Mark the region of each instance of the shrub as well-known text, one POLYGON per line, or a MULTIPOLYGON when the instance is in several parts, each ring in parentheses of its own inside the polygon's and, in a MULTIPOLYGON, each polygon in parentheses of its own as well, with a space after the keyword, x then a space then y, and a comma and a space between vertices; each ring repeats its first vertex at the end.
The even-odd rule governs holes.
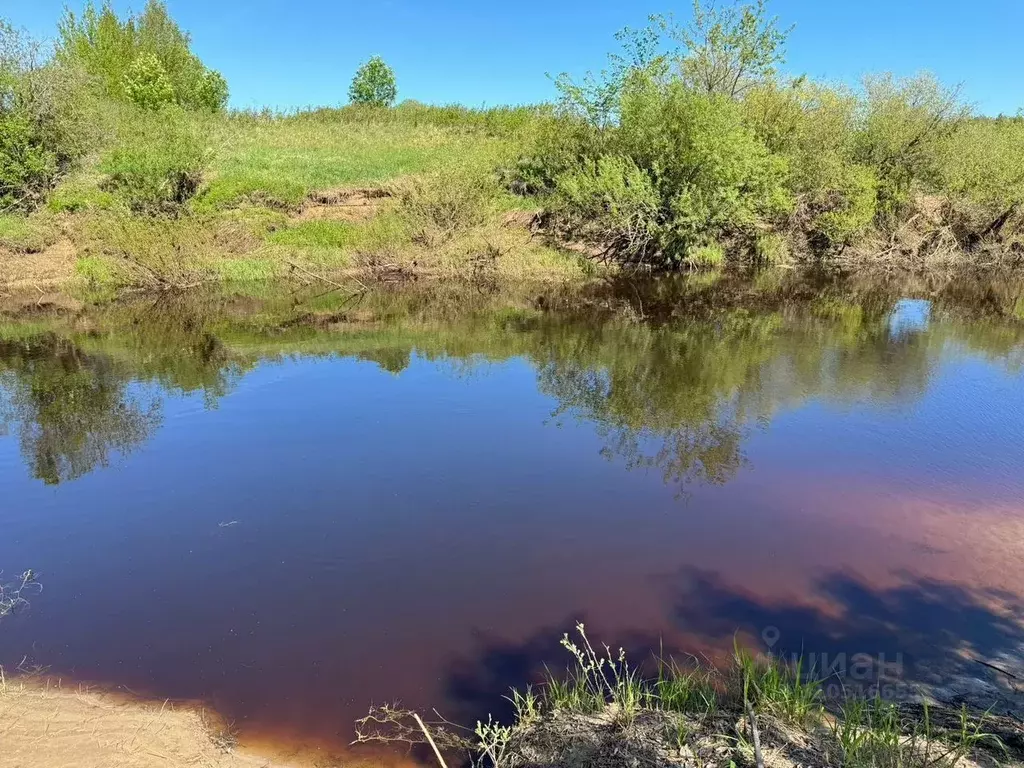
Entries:
POLYGON ((217 247, 210 230, 188 216, 142 218, 123 212, 114 211, 90 218, 86 225, 86 234, 95 241, 95 250, 114 261, 106 264, 106 272, 93 261, 75 270, 95 287, 99 287, 104 278, 122 285, 133 285, 154 288, 185 287, 207 280, 213 271, 208 262, 217 247))
POLYGON ((191 109, 216 111, 227 104, 227 84, 220 74, 207 68, 191 49, 191 39, 170 16, 163 0, 148 0, 142 14, 121 19, 107 2, 99 9, 89 0, 80 16, 67 10, 58 28, 57 61, 83 68, 99 85, 101 92, 107 97, 151 108, 169 102, 191 109))
POLYGON ((577 82, 564 75, 555 82, 562 96, 553 116, 540 116, 519 141, 524 150, 504 175, 508 187, 517 193, 548 195, 550 212, 565 234, 594 244, 625 260, 671 267, 706 261, 704 248, 742 250, 765 262, 787 258, 790 242, 804 255, 827 256, 868 237, 873 230, 891 230, 914 215, 915 198, 940 192, 950 197, 936 226, 952 226, 957 241, 968 246, 985 237, 1016 247, 1024 213, 1024 120, 974 121, 957 94, 926 74, 901 80, 888 75, 868 78, 860 91, 812 83, 803 78, 783 83, 776 74, 788 32, 766 14, 763 1, 707 10, 697 0, 693 22, 685 28, 658 16, 646 30, 619 33, 625 51, 612 56, 608 70, 577 82), (786 231, 786 239, 763 238, 786 231))
POLYGON ((198 126, 179 110, 167 108, 158 113, 140 113, 123 134, 115 148, 106 155, 101 164, 102 171, 108 175, 107 187, 124 199, 129 208, 136 213, 176 213, 197 193, 210 158, 210 153, 203 141, 198 126))
POLYGON ((0 209, 30 208, 40 201, 52 184, 58 167, 56 154, 42 144, 33 125, 24 114, 14 113, 5 115, 0 114, 0 209))
POLYGON ((686 27, 677 26, 664 19, 657 19, 662 29, 681 46, 681 52, 676 55, 678 69, 687 85, 698 92, 720 95, 735 99, 757 84, 774 81, 776 66, 784 61, 784 45, 792 29, 780 29, 777 19, 767 16, 765 0, 719 8, 711 4, 704 8, 699 0, 693 0, 693 21, 686 27))
POLYGON ((648 174, 627 157, 606 156, 559 176, 556 181, 557 194, 554 211, 563 229, 571 236, 632 261, 639 261, 657 248, 661 199, 648 174))
POLYGON ((957 132, 948 136, 941 149, 938 176, 940 189, 952 195, 965 198, 1000 214, 1013 207, 1024 204, 1024 118, 1002 119, 978 119, 964 123, 957 132))
POLYGON ((412 179, 396 189, 400 213, 416 233, 415 238, 428 245, 448 240, 457 233, 482 224, 493 207, 498 190, 497 184, 491 172, 483 168, 454 166, 432 174, 412 179))
POLYGON ((140 108, 154 110, 175 102, 175 91, 160 60, 154 54, 146 54, 137 58, 125 73, 124 88, 129 100, 140 108))
POLYGON ((873 169, 878 179, 878 213, 890 224, 897 219, 909 200, 914 182, 933 187, 938 180, 941 151, 944 142, 957 131, 969 114, 969 109, 960 103, 958 91, 945 88, 933 76, 925 74, 912 78, 898 79, 890 75, 867 77, 864 86, 864 120, 855 137, 854 156, 856 161, 873 169))
POLYGON ((41 202, 59 175, 92 144, 89 118, 79 90, 80 79, 78 71, 41 61, 40 47, 6 24, 0 21, 0 209, 31 208, 41 202))
POLYGON ((226 108, 229 97, 229 87, 227 81, 219 72, 212 70, 206 70, 196 83, 195 91, 192 97, 192 106, 212 112, 217 112, 226 108))
POLYGON ((627 261, 641 261, 663 267, 691 263, 690 250, 731 239, 750 239, 766 221, 785 213, 792 204, 785 186, 786 162, 771 152, 743 122, 740 106, 725 97, 697 93, 678 81, 664 83, 650 76, 635 77, 624 89, 618 125, 602 132, 595 147, 578 147, 574 154, 579 159, 595 153, 599 159, 579 161, 576 168, 557 176, 554 211, 564 229, 592 242, 602 235, 605 251, 627 261))
POLYGON ((349 96, 351 103, 359 105, 368 105, 378 107, 389 107, 393 105, 397 97, 397 90, 396 79, 393 71, 380 56, 374 56, 358 69, 350 87, 349 96))

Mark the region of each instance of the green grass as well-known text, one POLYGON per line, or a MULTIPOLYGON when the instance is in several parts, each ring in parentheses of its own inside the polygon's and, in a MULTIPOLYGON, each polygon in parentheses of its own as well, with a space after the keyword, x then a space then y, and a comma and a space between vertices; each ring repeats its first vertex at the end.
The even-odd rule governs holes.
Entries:
POLYGON ((788 666, 774 659, 757 658, 747 651, 737 646, 735 653, 737 670, 740 676, 744 702, 750 702, 757 710, 770 712, 780 719, 795 725, 803 725, 820 716, 823 711, 821 681, 815 678, 815 669, 806 669, 803 659, 798 659, 795 665, 788 666))
MULTIPOLYGON (((529 238, 524 230, 514 235, 502 224, 507 211, 531 207, 501 190, 493 171, 515 151, 514 127, 529 119, 528 111, 513 110, 488 113, 465 110, 404 107, 395 111, 331 110, 294 116, 208 115, 176 112, 180 133, 206 143, 208 159, 197 194, 182 205, 148 213, 132 210, 130 197, 113 190, 103 171, 118 140, 89 158, 51 194, 45 224, 37 225, 37 217, 12 216, 0 218, 0 246, 19 252, 38 250, 52 242, 58 221, 84 259, 72 278, 92 288, 99 285, 192 285, 205 280, 253 284, 289 274, 288 261, 301 262, 326 276, 331 270, 364 269, 381 264, 426 272, 441 277, 507 273, 511 279, 580 279, 586 274, 578 257, 565 255, 529 238), (310 220, 298 212, 313 192, 384 187, 393 194, 368 221, 310 220)), ((127 136, 149 135, 131 128, 132 112, 121 115, 127 136)), ((160 173, 144 179, 150 187, 163 189, 160 173)))
POLYGON ((680 665, 676 661, 659 659, 659 673, 654 685, 654 692, 660 707, 673 712, 706 716, 714 711, 718 703, 719 695, 713 676, 708 670, 699 667, 687 668, 680 665))
POLYGON ((821 685, 800 660, 789 666, 772 657, 756 657, 737 645, 731 669, 721 671, 659 659, 656 679, 642 679, 636 667, 630 666, 621 650, 615 655, 608 646, 596 652, 580 624, 578 642, 563 636, 562 644, 576 660, 563 677, 549 673, 542 694, 512 692, 517 720, 504 736, 522 732, 539 721, 568 714, 591 716, 607 711, 620 728, 628 728, 642 712, 656 711, 679 719, 661 720, 664 740, 685 753, 692 738, 706 741, 709 736, 742 762, 753 762, 753 750, 747 724, 733 731, 716 731, 754 711, 760 721, 763 742, 766 722, 784 724, 789 731, 804 734, 791 744, 814 744, 822 753, 822 765, 850 768, 954 768, 981 749, 1009 754, 1000 739, 985 731, 988 713, 976 718, 962 708, 957 726, 935 726, 932 709, 925 704, 916 715, 899 704, 881 699, 848 699, 834 715, 825 710, 821 685))
POLYGON ((29 254, 41 252, 56 241, 57 237, 51 223, 37 217, 29 217, 13 214, 2 214, 0 218, 0 246, 16 252, 29 254))
POLYGON ((271 258, 245 258, 243 259, 223 259, 212 262, 213 269, 223 282, 228 284, 237 283, 244 283, 267 282, 279 277, 285 272, 286 266, 271 258))
POLYGON ((960 711, 959 729, 940 732, 933 724, 931 706, 923 704, 921 717, 911 720, 905 716, 897 705, 879 698, 865 700, 855 699, 845 702, 830 727, 843 764, 847 768, 953 768, 980 746, 1005 752, 1005 747, 999 738, 983 731, 988 714, 973 719, 964 707, 960 711))
POLYGON ((307 221, 277 231, 269 237, 269 241, 276 244, 304 248, 353 248, 366 241, 367 226, 348 222, 326 221, 307 221))
POLYGON ((310 192, 349 187, 376 186, 407 176, 435 171, 453 162, 489 164, 504 148, 503 142, 486 136, 457 134, 431 125, 356 124, 328 119, 313 119, 301 116, 269 120, 235 118, 211 121, 211 128, 214 157, 210 170, 211 181, 201 200, 206 205, 222 207, 246 198, 265 198, 287 206, 297 205, 310 192))
POLYGON ((115 206, 116 202, 114 196, 109 192, 100 189, 101 176, 97 174, 88 175, 84 174, 75 174, 62 182, 53 192, 47 202, 47 209, 55 214, 72 213, 90 210, 108 210, 115 206))

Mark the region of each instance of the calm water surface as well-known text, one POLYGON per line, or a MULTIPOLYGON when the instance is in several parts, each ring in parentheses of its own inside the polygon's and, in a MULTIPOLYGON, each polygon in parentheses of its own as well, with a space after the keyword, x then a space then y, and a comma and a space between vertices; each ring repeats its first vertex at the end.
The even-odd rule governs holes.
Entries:
POLYGON ((778 652, 863 653, 905 659, 909 676, 918 661, 965 651, 987 659, 1021 653, 1024 591, 1024 303, 1009 282, 992 287, 711 284, 707 280, 622 287, 580 299, 404 291, 347 302, 337 296, 151 301, 65 315, 36 314, 0 324, 0 567, 8 576, 32 567, 45 585, 30 607, 0 626, 0 664, 15 665, 24 657, 62 676, 164 697, 205 700, 239 724, 242 736, 341 749, 370 703, 397 700, 470 722, 500 710, 506 687, 532 680, 545 664, 563 665, 560 635, 584 619, 592 637, 644 653, 656 646, 714 655, 732 646, 734 634, 778 652))

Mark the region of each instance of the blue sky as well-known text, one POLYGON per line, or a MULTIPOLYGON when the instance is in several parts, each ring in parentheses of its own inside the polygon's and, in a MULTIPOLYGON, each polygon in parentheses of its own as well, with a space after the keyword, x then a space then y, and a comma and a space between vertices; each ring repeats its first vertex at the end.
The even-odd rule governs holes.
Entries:
MULTIPOLYGON (((209 65, 224 72, 232 88, 232 104, 237 107, 270 106, 284 108, 343 103, 352 74, 359 63, 374 54, 382 54, 397 71, 401 97, 437 103, 459 102, 475 106, 536 101, 552 97, 553 90, 544 73, 579 72, 601 68, 619 27, 641 25, 649 13, 675 12, 679 17, 689 17, 689 0, 520 0, 516 3, 467 0, 167 0, 172 14, 193 35, 195 49, 209 65)), ((1020 36, 1024 26, 1024 0, 858 0, 769 0, 770 10, 795 27, 789 46, 787 71, 855 83, 865 72, 890 71, 903 75, 929 69, 950 84, 963 83, 965 97, 985 114, 1014 113, 1024 105, 1024 48, 1020 36)), ((39 37, 51 37, 65 0, 0 0, 0 14, 39 37)), ((114 0, 116 9, 141 8, 145 0, 114 0)), ((75 9, 83 0, 69 0, 75 9)))

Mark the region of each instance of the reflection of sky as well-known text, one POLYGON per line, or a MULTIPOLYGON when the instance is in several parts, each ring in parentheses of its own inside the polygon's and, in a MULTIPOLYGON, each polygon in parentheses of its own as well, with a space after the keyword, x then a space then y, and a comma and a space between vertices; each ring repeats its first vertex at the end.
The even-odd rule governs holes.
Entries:
MULTIPOLYGON (((412 706, 457 706, 445 676, 484 634, 512 640, 548 633, 556 655, 558 637, 582 616, 611 644, 632 633, 682 642, 721 628, 747 621, 783 626, 786 644, 798 644, 802 630, 817 642, 833 627, 822 615, 875 610, 877 594, 894 594, 906 609, 883 614, 895 627, 885 639, 946 618, 919 586, 931 580, 975 590, 998 588, 1024 594, 1024 376, 948 345, 929 348, 929 375, 922 393, 896 403, 871 389, 837 404, 825 396, 792 404, 760 427, 750 425, 744 451, 750 463, 724 487, 694 486, 684 502, 655 470, 625 472, 620 458, 606 459, 594 424, 567 416, 550 419, 559 404, 537 390, 537 370, 522 358, 472 369, 415 356, 399 376, 355 359, 296 359, 259 365, 209 411, 200 395, 168 397, 161 429, 140 449, 81 479, 52 489, 28 478, 13 437, 0 439, 1 568, 42 573, 46 592, 0 636, 0 661, 31 652, 59 672, 151 689, 160 696, 209 697, 231 717, 342 742, 370 700, 402 699, 412 706), (686 583, 704 584, 685 612, 686 583)), ((895 310, 899 329, 927 321, 928 309, 915 305, 895 310)), ((863 632, 856 642, 870 646, 881 635, 863 632)), ((894 343, 892 355, 921 352, 894 343)), ((980 630, 984 615, 963 609, 980 630)), ((492 679, 495 698, 506 690, 492 679)), ((970 634, 970 623, 949 629, 970 634)))
POLYGON ((930 320, 932 305, 930 301, 918 299, 901 299, 895 305, 890 315, 889 322, 890 337, 894 339, 909 333, 927 331, 930 320))

